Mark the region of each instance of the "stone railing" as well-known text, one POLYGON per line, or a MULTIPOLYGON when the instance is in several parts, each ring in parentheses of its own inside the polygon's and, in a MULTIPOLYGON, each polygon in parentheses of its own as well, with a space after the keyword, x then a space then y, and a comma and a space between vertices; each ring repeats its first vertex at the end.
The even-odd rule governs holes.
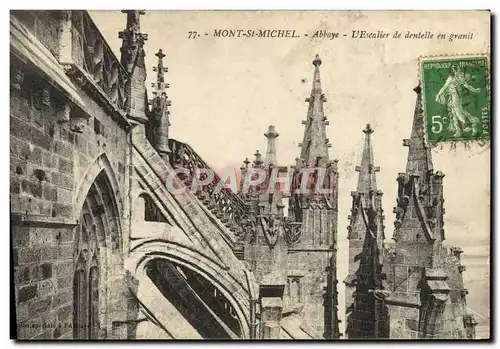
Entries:
POLYGON ((125 86, 129 78, 125 69, 114 54, 88 13, 80 10, 65 10, 60 12, 61 29, 59 59, 66 72, 79 87, 93 93, 92 94, 103 107, 107 107, 112 111, 116 111, 125 116, 125 86))
MULTIPOLYGON (((246 202, 223 183, 221 182, 220 178, 200 156, 187 144, 177 141, 173 139, 169 139, 169 147, 172 151, 172 155, 170 161, 172 166, 177 169, 181 168, 187 170, 188 174, 177 174, 186 186, 193 188, 192 184, 195 177, 201 183, 207 182, 207 173, 211 173, 214 177, 208 184, 202 185, 196 185, 196 190, 195 194, 207 208, 231 230, 239 242, 247 234, 254 236, 260 228, 259 222, 263 218, 262 214, 253 214, 246 202)), ((300 233, 301 223, 295 222, 287 218, 281 218, 281 222, 275 222, 277 226, 281 227, 284 238, 288 245, 292 245, 300 241, 300 233)))
POLYGON ((234 193, 225 184, 221 182, 220 178, 200 156, 187 144, 177 141, 173 139, 169 139, 169 147, 172 151, 172 155, 170 161, 172 166, 177 169, 180 168, 187 169, 189 174, 178 174, 178 177, 183 181, 186 186, 192 188, 193 180, 197 180, 202 183, 206 181, 209 172, 213 176, 212 180, 207 184, 197 186, 195 194, 209 210, 227 226, 237 236, 241 236, 245 231, 250 219, 248 206, 239 196, 234 193))

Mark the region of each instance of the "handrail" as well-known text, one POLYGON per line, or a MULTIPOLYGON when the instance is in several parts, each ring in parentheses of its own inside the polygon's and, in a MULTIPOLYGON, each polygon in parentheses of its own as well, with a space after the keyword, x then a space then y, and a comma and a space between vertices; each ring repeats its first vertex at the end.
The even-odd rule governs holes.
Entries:
MULTIPOLYGON (((172 155, 169 160, 173 168, 183 168, 188 170, 188 175, 178 175, 181 181, 188 187, 191 185, 193 180, 199 175, 199 180, 203 180, 207 179, 206 172, 211 172, 213 175, 213 179, 210 183, 198 186, 195 193, 202 201, 206 201, 208 207, 215 207, 217 213, 223 216, 218 218, 226 219, 235 229, 233 231, 237 237, 241 239, 246 233, 254 234, 258 226, 257 221, 262 218, 260 215, 254 215, 250 210, 249 204, 246 202, 223 183, 220 178, 192 147, 185 143, 173 139, 169 139, 169 147, 172 151, 172 155), (199 173, 196 172, 201 169, 206 170, 199 173)), ((300 240, 301 223, 296 222, 281 216, 282 224, 285 240, 289 246, 298 243, 300 240)))
MULTIPOLYGON (((200 169, 204 169, 213 173, 214 178, 210 183, 198 186, 196 194, 206 193, 211 202, 216 206, 226 219, 232 221, 235 225, 244 229, 248 221, 248 205, 244 201, 222 182, 220 178, 210 167, 194 150, 191 146, 173 139, 169 139, 169 147, 172 151, 171 164, 174 168, 182 167, 189 171, 189 175, 180 179, 186 184, 191 184, 200 169)), ((200 173, 200 180, 206 179, 206 173, 200 173)))

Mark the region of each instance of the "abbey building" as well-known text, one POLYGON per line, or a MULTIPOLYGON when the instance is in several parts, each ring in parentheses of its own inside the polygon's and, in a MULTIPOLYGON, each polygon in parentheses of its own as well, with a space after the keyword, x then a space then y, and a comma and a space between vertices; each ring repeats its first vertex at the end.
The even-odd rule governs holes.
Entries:
POLYGON ((345 236, 337 227, 339 194, 339 177, 334 144, 328 138, 324 105, 328 102, 322 90, 320 70, 328 70, 327 58, 314 57, 311 68, 312 87, 304 108, 304 135, 294 164, 284 163, 277 155, 279 126, 266 129, 267 151, 245 160, 239 172, 241 180, 237 190, 229 189, 203 158, 203 151, 170 137, 169 85, 165 80, 165 52, 158 50, 154 72, 146 70, 144 59, 148 36, 141 31, 140 22, 145 11, 124 11, 121 56, 117 58, 86 11, 65 10, 61 11, 12 11, 10 18, 10 164, 11 248, 15 315, 14 332, 18 339, 253 339, 474 338, 475 320, 467 311, 459 248, 446 248, 443 221, 443 173, 434 170, 424 135, 420 90, 417 86, 412 135, 404 143, 408 148, 407 170, 398 175, 393 243, 387 242, 381 192, 377 186, 376 175, 380 175, 371 146, 376 139, 369 125, 364 129, 365 139, 357 189, 351 193, 353 203, 348 233, 349 247, 349 275, 338 275, 337 242, 345 236), (152 95, 148 92, 145 82, 147 73, 157 76, 152 95), (340 307, 338 289, 346 287, 346 308, 340 307), (346 311, 345 333, 338 313, 346 311))

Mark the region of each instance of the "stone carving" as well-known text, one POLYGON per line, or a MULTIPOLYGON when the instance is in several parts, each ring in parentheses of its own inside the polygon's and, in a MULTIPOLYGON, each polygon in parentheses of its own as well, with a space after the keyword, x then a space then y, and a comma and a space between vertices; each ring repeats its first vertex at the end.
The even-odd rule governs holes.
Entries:
POLYGON ((200 191, 206 193, 206 200, 210 209, 215 210, 226 220, 234 226, 236 234, 242 236, 251 221, 250 219, 248 205, 239 197, 223 184, 218 176, 190 146, 169 138, 169 147, 173 153, 171 163, 174 168, 181 167, 188 169, 189 175, 180 179, 186 184, 190 184, 191 179, 198 175, 197 170, 202 169, 210 171, 214 174, 214 179, 208 184, 197 189, 200 191))
POLYGON ((463 318, 463 323, 466 330, 466 334, 468 339, 474 339, 475 337, 475 327, 478 325, 473 314, 465 314, 463 318))
POLYGON ((39 84, 34 84, 33 89, 33 106, 37 109, 48 109, 50 106, 50 87, 45 83, 37 83, 39 84))
POLYGON ((389 259, 394 261, 397 257, 398 254, 394 246, 391 246, 385 250, 385 254, 389 259))
POLYGON ((253 244, 256 242, 258 230, 256 222, 256 218, 252 215, 249 216, 249 217, 242 220, 242 225, 244 233, 243 238, 244 240, 248 234, 249 235, 248 242, 249 240, 249 244, 253 244))
POLYGON ((18 68, 16 68, 11 70, 11 87, 16 90, 18 90, 20 91, 24 82, 24 74, 22 70, 18 68))
POLYGON ((125 85, 128 79, 127 73, 114 54, 104 42, 105 41, 86 11, 72 11, 73 40, 72 41, 72 56, 73 64, 65 64, 65 69, 67 73, 79 87, 87 89, 98 94, 102 94, 109 103, 119 110, 124 111, 125 93, 125 85))
POLYGON ((265 237, 268 243, 270 248, 273 248, 277 242, 279 229, 281 226, 281 220, 273 215, 260 215, 259 218, 261 225, 262 230, 265 237))
POLYGON ((55 110, 55 115, 57 123, 65 123, 69 121, 70 121, 71 108, 69 104, 65 103, 61 105, 55 110))
POLYGON ((87 123, 87 121, 86 119, 82 117, 77 116, 70 119, 70 127, 71 131, 78 133, 82 133, 87 123))
POLYGON ((283 224, 284 234, 284 238, 288 245, 291 245, 296 244, 300 242, 301 234, 302 224, 297 222, 294 222, 287 218, 285 218, 284 225, 283 224))
POLYGON ((145 54, 143 49, 144 43, 147 39, 148 35, 140 32, 140 23, 139 19, 141 15, 145 14, 145 11, 141 10, 123 10, 122 12, 127 14, 127 24, 125 29, 119 32, 119 38, 124 40, 121 50, 122 54, 122 63, 126 68, 128 73, 131 73, 136 65, 144 66, 143 58, 145 54))
POLYGON ((394 223, 395 228, 398 229, 400 228, 410 199, 408 195, 402 195, 396 199, 397 205, 394 209, 394 211, 393 211, 396 215, 396 219, 394 223))
POLYGON ((150 84, 156 89, 152 92, 154 97, 148 102, 151 106, 151 111, 147 126, 148 138, 155 148, 160 154, 166 160, 168 155, 171 151, 168 146, 169 128, 171 124, 169 120, 170 112, 167 108, 172 105, 164 89, 169 88, 169 84, 165 84, 164 79, 164 73, 169 70, 163 65, 163 59, 165 56, 161 49, 155 54, 158 58, 158 64, 152 68, 156 72, 157 79, 156 83, 150 84))
POLYGON ((455 257, 460 258, 460 256, 463 252, 462 248, 455 246, 450 248, 450 251, 455 257))

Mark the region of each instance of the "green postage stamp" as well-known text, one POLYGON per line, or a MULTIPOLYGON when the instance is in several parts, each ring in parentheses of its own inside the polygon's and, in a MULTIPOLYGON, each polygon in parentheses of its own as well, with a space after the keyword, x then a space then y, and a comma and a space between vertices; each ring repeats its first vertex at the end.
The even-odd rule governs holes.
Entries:
POLYGON ((423 106, 426 123, 427 138, 429 142, 448 141, 460 141, 484 139, 490 139, 490 95, 489 62, 487 56, 475 56, 477 57, 450 58, 421 58, 420 64, 423 94, 423 106))

